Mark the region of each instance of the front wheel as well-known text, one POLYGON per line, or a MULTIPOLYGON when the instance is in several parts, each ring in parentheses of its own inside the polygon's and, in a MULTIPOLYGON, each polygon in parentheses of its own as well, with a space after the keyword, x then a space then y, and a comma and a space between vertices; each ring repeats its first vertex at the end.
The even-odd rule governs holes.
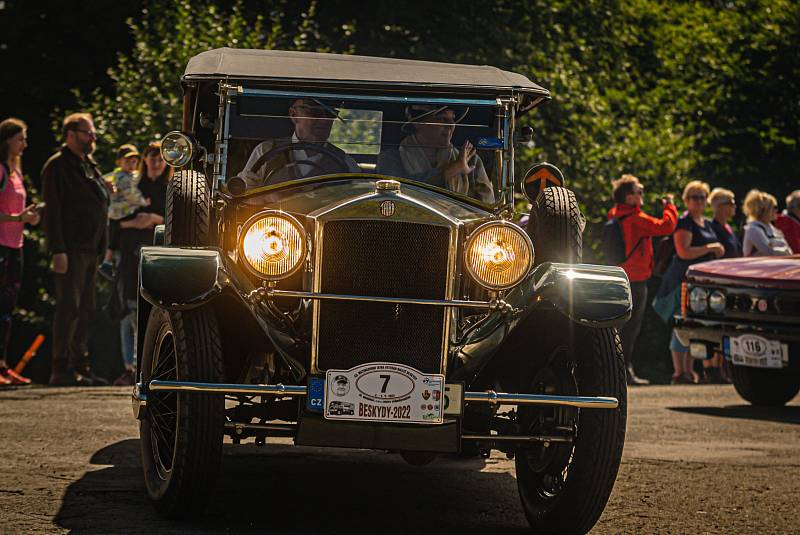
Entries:
POLYGON ((731 377, 735 388, 739 395, 753 405, 776 406, 784 405, 795 397, 800 389, 800 373, 784 370, 755 368, 733 364, 731 377))
MULTIPOLYGON (((170 518, 187 517, 201 513, 213 486, 221 464, 224 421, 224 402, 223 397, 196 393, 150 392, 148 396, 148 410, 140 425, 140 438, 145 482, 148 494, 160 515, 170 518)), ((169 312, 154 306, 150 315, 145 333, 142 366, 143 385, 147 385, 152 380, 223 382, 223 364, 220 337, 216 319, 212 311, 204 308, 181 312, 169 312)))
POLYGON ((547 365, 535 375, 530 390, 534 393, 589 396, 612 396, 620 401, 617 409, 573 409, 569 408, 520 410, 520 420, 525 431, 534 434, 544 428, 557 428, 574 432, 573 443, 542 444, 518 451, 515 458, 518 487, 523 508, 530 525, 538 533, 585 533, 592 529, 605 507, 614 485, 622 456, 626 426, 626 393, 625 370, 620 340, 615 328, 589 329, 575 326, 572 335, 575 344, 552 345, 548 350, 551 354, 547 365))

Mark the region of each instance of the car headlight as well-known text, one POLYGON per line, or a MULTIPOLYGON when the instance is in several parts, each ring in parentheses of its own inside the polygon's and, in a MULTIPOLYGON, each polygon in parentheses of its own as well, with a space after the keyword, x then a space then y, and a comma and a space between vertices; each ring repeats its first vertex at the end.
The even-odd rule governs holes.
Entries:
POLYGON ((713 290, 709 296, 708 300, 708 304, 711 311, 718 314, 723 313, 726 307, 726 296, 722 291, 718 290, 713 290))
POLYGON ((306 255, 306 242, 304 230, 298 221, 290 215, 279 211, 270 211, 257 214, 245 223, 240 240, 240 253, 246 265, 253 273, 262 278, 270 280, 277 280, 288 277, 301 267, 306 255))
POLYGON ((701 313, 705 312, 708 306, 708 291, 704 288, 696 287, 691 290, 689 297, 689 306, 693 313, 701 313))
POLYGON ((193 155, 194 149, 192 140, 185 134, 178 131, 174 131, 165 135, 161 142, 161 154, 166 163, 173 167, 181 167, 187 164, 191 161, 193 155))
POLYGON ((525 232, 517 226, 511 223, 503 221, 487 223, 477 228, 468 239, 465 249, 465 265, 471 276, 480 284, 488 289, 499 290, 509 288, 517 284, 530 270, 534 257, 533 245, 525 232))

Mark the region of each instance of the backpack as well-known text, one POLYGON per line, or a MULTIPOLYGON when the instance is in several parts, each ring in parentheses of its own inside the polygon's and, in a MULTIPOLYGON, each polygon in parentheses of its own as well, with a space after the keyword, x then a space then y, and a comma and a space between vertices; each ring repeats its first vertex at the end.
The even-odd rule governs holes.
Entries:
POLYGON ((653 268, 652 273, 656 276, 663 276, 669 266, 673 256, 675 255, 675 249, 673 235, 659 237, 654 247, 653 268))
POLYGON ((613 265, 618 266, 626 262, 639 246, 644 238, 640 238, 639 240, 628 255, 625 254, 625 242, 621 222, 626 218, 634 214, 629 214, 619 218, 613 217, 603 224, 601 236, 601 248, 607 265, 613 265))

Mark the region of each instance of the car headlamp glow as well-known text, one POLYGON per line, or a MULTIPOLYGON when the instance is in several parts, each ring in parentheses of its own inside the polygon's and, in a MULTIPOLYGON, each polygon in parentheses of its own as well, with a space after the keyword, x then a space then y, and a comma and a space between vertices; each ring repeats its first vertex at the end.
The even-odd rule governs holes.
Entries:
POLYGON ((189 163, 192 158, 194 149, 192 140, 186 135, 176 130, 165 135, 161 142, 161 154, 166 163, 173 167, 181 167, 189 163))
POLYGON ((488 289, 497 290, 509 288, 517 284, 529 271, 534 259, 534 251, 531 241, 525 232, 514 224, 507 222, 490 222, 480 227, 473 232, 466 244, 464 256, 465 266, 472 277, 480 284, 488 289))
POLYGON ((303 228, 295 218, 285 213, 272 211, 258 214, 245 223, 240 241, 240 253, 247 267, 258 276, 270 280, 278 280, 289 276, 300 268, 306 255, 306 241, 303 228))
POLYGON ((708 292, 705 288, 699 287, 695 287, 690 291, 689 298, 689 306, 692 312, 697 313, 702 313, 706 311, 708 307, 708 292))
POLYGON ((711 311, 718 314, 723 313, 726 307, 726 296, 722 291, 718 290, 713 290, 708 299, 709 307, 711 311))

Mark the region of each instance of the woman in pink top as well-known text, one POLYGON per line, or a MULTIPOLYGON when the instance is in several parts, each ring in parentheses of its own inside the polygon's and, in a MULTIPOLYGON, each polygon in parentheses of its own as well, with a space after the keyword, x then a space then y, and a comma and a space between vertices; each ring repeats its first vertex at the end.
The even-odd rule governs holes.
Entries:
POLYGON ((35 225, 39 223, 39 214, 34 205, 26 206, 26 194, 21 167, 21 156, 27 145, 26 141, 27 125, 19 119, 9 118, 0 123, 0 386, 30 383, 30 380, 17 374, 7 366, 6 356, 12 323, 12 314, 15 307, 21 284, 22 266, 23 229, 25 223, 35 225))

